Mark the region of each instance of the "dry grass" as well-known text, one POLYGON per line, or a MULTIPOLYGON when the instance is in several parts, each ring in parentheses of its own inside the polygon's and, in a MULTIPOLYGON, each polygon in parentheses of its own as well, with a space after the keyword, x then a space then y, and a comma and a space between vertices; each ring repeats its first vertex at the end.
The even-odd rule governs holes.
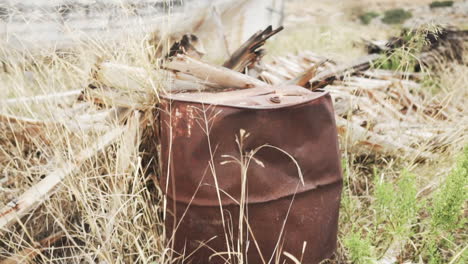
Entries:
MULTIPOLYGON (((64 181, 59 190, 41 206, 7 230, 0 230, 0 259, 29 259, 24 253, 25 249, 37 248, 35 243, 50 235, 62 232, 64 237, 51 246, 47 245, 43 251, 36 250, 37 257, 30 263, 172 263, 171 253, 166 243, 162 212, 164 208, 162 192, 154 183, 150 168, 145 167, 145 157, 141 151, 148 143, 140 141, 151 136, 151 122, 146 126, 148 130, 140 131, 137 119, 126 124, 126 131, 118 141, 98 156, 84 163, 78 171, 64 181)), ((416 194, 425 190, 435 190, 448 174, 456 159, 452 157, 464 147, 460 144, 437 156, 437 160, 426 164, 420 164, 392 158, 367 156, 359 158, 344 150, 345 187, 340 225, 340 248, 336 261, 342 263, 351 261, 357 243, 365 261, 358 263, 367 263, 375 261, 387 253, 398 242, 396 247, 409 247, 401 257, 415 262, 428 260, 419 250, 424 242, 419 232, 428 232, 421 223, 428 219, 428 211, 418 209, 418 213, 407 217, 409 221, 392 230, 388 219, 383 219, 390 208, 377 206, 376 202, 386 198, 376 195, 375 188, 380 188, 385 195, 384 182, 398 190, 400 179, 408 179, 405 170, 412 172, 416 194)), ((153 66, 148 61, 145 43, 141 38, 128 37, 118 42, 105 43, 98 40, 89 40, 67 51, 66 57, 54 51, 39 55, 25 55, 12 49, 2 48, 0 54, 6 64, 7 72, 0 73, 0 81, 2 85, 2 99, 36 95, 81 88, 88 84, 91 69, 99 59, 103 58, 149 69, 153 66)), ((84 148, 103 133, 102 128, 71 130, 61 126, 49 126, 45 134, 48 144, 32 139, 11 138, 8 127, 0 129, 0 208, 14 199, 52 170, 57 163, 73 159, 73 154, 84 148)), ((310 21, 297 22, 292 28, 269 44, 268 49, 271 54, 280 55, 305 49, 343 61, 350 60, 365 52, 353 43, 363 37, 384 38, 394 32, 381 30, 375 26, 367 27, 347 20, 346 15, 337 19, 324 21, 318 25, 310 25, 310 21)), ((447 102, 465 106, 467 99, 468 66, 450 65, 437 73, 428 83, 434 97, 447 98, 447 102)), ((0 111, 42 120, 57 120, 57 112, 70 107, 75 103, 62 100, 56 102, 36 103, 0 104, 0 111)), ((454 244, 443 252, 443 262, 450 262, 458 253, 465 254, 462 248, 467 238, 453 233, 455 238, 449 241, 454 244)), ((147 87, 153 93, 158 91, 160 87, 147 87)), ((102 109, 92 109, 91 114, 99 113, 102 109)), ((430 200, 420 199, 430 202, 431 194, 423 194, 430 200)), ((107 128, 116 127, 116 123, 110 123, 107 128)))

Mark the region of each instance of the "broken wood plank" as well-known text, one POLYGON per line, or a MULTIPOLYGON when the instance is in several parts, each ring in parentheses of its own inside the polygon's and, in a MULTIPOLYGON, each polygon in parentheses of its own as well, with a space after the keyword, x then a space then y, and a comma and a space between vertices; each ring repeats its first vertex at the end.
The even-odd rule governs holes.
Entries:
POLYGON ((261 30, 257 32, 253 35, 233 53, 229 59, 222 65, 225 67, 231 69, 235 71, 242 72, 248 67, 252 65, 264 55, 264 50, 261 48, 269 38, 281 31, 283 28, 282 26, 274 30, 273 30, 271 25, 261 32, 261 30))
POLYGON ((285 84, 288 85, 296 85, 304 87, 306 87, 310 86, 310 82, 309 81, 316 75, 318 68, 322 66, 330 60, 326 59, 315 64, 295 78, 286 82, 285 84))
MULTIPOLYGON (((118 139, 124 131, 124 127, 116 127, 97 139, 91 146, 79 152, 74 159, 60 163, 59 167, 46 176, 45 178, 33 186, 16 199, 7 204, 5 207, 0 210, 0 232, 4 231, 12 224, 20 220, 20 218, 41 204, 57 191, 64 179, 79 169, 85 161, 95 156, 118 139)), ((51 163, 55 164, 55 160, 51 163)))

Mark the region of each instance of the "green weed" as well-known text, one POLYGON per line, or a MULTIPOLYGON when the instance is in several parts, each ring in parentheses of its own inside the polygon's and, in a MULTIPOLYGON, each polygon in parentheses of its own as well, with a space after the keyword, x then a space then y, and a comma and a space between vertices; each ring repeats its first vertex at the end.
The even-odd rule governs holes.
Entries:
POLYGON ((399 8, 395 9, 391 9, 384 12, 384 17, 382 18, 382 22, 386 24, 400 24, 412 17, 412 13, 403 9, 399 8))
POLYGON ((453 6, 454 2, 455 1, 435 1, 431 3, 430 3, 429 7, 432 8, 436 8, 449 7, 453 6))
POLYGON ((344 244, 348 251, 348 256, 352 263, 359 264, 364 264, 373 263, 373 252, 374 250, 369 238, 363 238, 361 234, 353 232, 347 236, 344 240, 344 244))
POLYGON ((403 171, 400 176, 399 180, 394 184, 382 181, 376 184, 374 194, 375 198, 374 207, 376 211, 377 219, 377 223, 385 223, 388 229, 398 235, 407 235, 411 225, 416 219, 416 215, 418 210, 418 206, 416 198, 417 190, 416 183, 416 179, 414 175, 406 171, 403 171))
MULTIPOLYGON (((436 35, 441 31, 440 27, 433 25, 426 25, 412 30, 408 30, 404 31, 400 37, 401 38, 401 42, 400 46, 396 47, 390 52, 385 56, 374 64, 374 67, 381 69, 400 71, 406 71, 404 72, 414 71, 415 66, 419 64, 418 57, 417 57, 421 52, 424 47, 429 44, 427 38, 428 34, 432 34, 436 35)), ((425 69, 420 69, 423 71, 425 69)))
MULTIPOLYGON (((462 217, 462 211, 464 202, 468 199, 467 195, 468 179, 468 147, 466 147, 460 160, 455 168, 448 176, 444 184, 434 198, 432 206, 430 210, 431 214, 431 224, 434 229, 449 231, 456 229, 461 224, 460 220, 462 217)), ((466 219, 462 219, 462 221, 466 221, 466 219)))
POLYGON ((376 12, 371 11, 369 12, 364 13, 360 15, 359 14, 359 18, 362 24, 368 25, 371 21, 373 19, 379 16, 380 15, 376 12))
MULTIPOLYGON (((467 199, 468 173, 468 146, 463 153, 455 168, 450 172, 441 188, 434 196, 432 200, 432 205, 428 209, 430 216, 425 228, 427 233, 424 244, 422 248, 422 257, 430 264, 446 263, 449 254, 461 249, 453 246, 460 244, 460 240, 464 240, 460 235, 459 230, 463 230, 466 220, 463 216, 463 205, 467 199)), ((460 250, 460 255, 453 258, 453 263, 464 263, 463 260, 467 258, 465 251, 466 247, 460 250)))

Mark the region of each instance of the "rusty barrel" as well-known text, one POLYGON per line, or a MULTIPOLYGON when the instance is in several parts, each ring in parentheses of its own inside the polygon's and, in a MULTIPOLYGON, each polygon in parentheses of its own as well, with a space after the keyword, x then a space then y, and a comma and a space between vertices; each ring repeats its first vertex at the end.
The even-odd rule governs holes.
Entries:
POLYGON ((167 95, 163 100, 159 117, 160 133, 161 188, 166 194, 166 219, 167 240, 177 254, 185 255, 179 263, 213 264, 224 263, 293 263, 291 256, 304 263, 318 263, 332 255, 336 247, 338 218, 342 181, 337 134, 331 97, 327 92, 311 92, 300 87, 289 86, 276 89, 252 89, 211 94, 205 93, 167 95))

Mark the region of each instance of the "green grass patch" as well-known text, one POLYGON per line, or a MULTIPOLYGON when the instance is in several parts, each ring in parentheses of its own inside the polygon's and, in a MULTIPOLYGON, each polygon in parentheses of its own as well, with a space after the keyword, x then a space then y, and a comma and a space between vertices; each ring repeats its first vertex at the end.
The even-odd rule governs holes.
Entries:
POLYGON ((377 223, 381 223, 386 226, 386 230, 391 232, 395 235, 399 236, 408 234, 411 225, 416 219, 418 208, 416 197, 417 192, 416 179, 414 175, 404 170, 395 184, 388 182, 377 182, 374 195, 375 197, 374 207, 376 211, 377 223))
POLYGON ((424 244, 421 251, 425 263, 434 264, 438 264, 447 263, 447 259, 452 259, 453 263, 465 263, 468 258, 466 248, 462 248, 464 239, 467 239, 463 235, 467 221, 463 214, 464 204, 468 199, 467 186, 468 188, 468 147, 466 147, 455 168, 449 174, 440 189, 436 192, 431 200, 432 204, 428 209, 429 214, 429 218, 425 225, 425 229, 427 234, 424 238, 424 244))
POLYGON ((351 232, 344 240, 344 245, 348 251, 348 257, 351 261, 351 263, 360 264, 367 264, 374 263, 373 251, 374 251, 373 247, 369 238, 363 238, 362 234, 355 232, 351 232))
POLYGON ((437 34, 441 30, 438 26, 434 25, 426 25, 419 28, 411 30, 404 31, 400 37, 402 41, 402 45, 395 48, 389 53, 374 64, 374 67, 381 69, 390 70, 402 71, 409 72, 414 71, 415 66, 419 64, 418 59, 417 59, 423 48, 428 44, 427 35, 432 33, 433 34, 437 34))
POLYGON ((438 8, 449 7, 453 6, 454 2, 455 1, 433 1, 435 2, 431 2, 429 6, 431 8, 438 8))
POLYGON ((385 11, 384 16, 381 21, 386 24, 401 24, 408 19, 412 17, 412 13, 403 9, 399 8, 395 9, 393 9, 385 11))
POLYGON ((376 12, 371 11, 369 12, 364 13, 360 15, 359 14, 359 18, 362 24, 368 25, 372 20, 373 19, 379 16, 380 15, 376 12))
POLYGON ((467 190, 468 184, 468 146, 464 151, 462 157, 453 171, 448 176, 444 184, 434 197, 432 207, 430 211, 431 213, 431 223, 433 228, 436 229, 446 231, 452 231, 467 221, 462 216, 463 203, 468 200, 467 190))

